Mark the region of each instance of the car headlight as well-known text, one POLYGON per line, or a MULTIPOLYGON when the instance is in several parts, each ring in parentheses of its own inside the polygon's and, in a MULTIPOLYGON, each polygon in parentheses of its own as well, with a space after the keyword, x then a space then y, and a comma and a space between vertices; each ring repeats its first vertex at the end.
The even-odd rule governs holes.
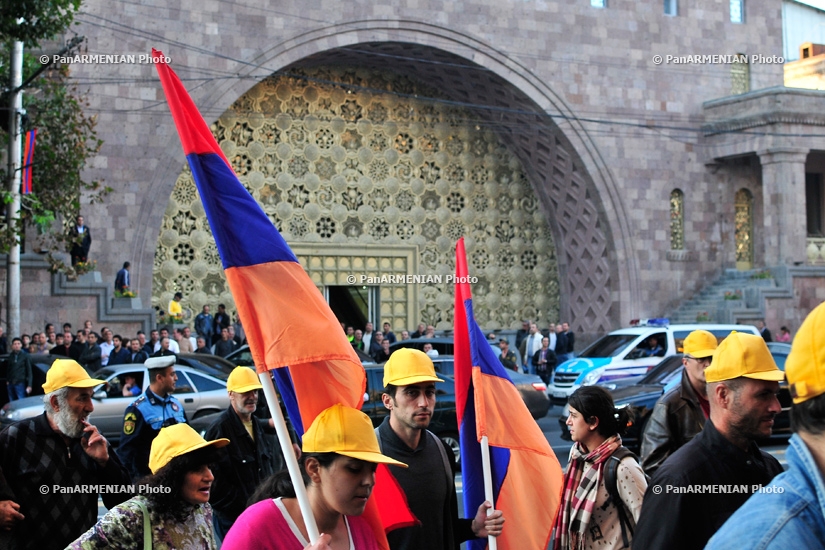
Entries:
POLYGON ((11 421, 17 421, 21 419, 21 414, 19 410, 7 410, 3 409, 5 410, 0 411, 0 415, 4 420, 11 421))
POLYGON ((585 376, 582 382, 582 385, 592 385, 597 383, 601 377, 605 369, 596 369, 585 376))

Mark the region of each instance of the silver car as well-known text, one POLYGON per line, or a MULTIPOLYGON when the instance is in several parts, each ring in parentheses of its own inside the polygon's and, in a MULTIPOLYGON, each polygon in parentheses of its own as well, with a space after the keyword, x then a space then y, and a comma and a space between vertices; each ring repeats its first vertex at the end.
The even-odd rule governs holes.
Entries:
MULTIPOLYGON (((94 388, 94 411, 90 417, 90 422, 97 427, 114 447, 118 444, 122 431, 124 411, 138 396, 124 396, 122 388, 127 376, 133 376, 142 393, 148 387, 149 379, 148 372, 143 363, 102 368, 94 374, 94 378, 105 380, 106 384, 94 388)), ((229 399, 226 387, 226 376, 219 373, 209 374, 177 364, 175 368, 178 378, 174 394, 183 405, 188 419, 192 420, 201 416, 225 410, 229 405, 229 399)), ((14 401, 6 405, 0 413, 0 429, 4 429, 11 423, 36 416, 44 412, 43 395, 14 401)))

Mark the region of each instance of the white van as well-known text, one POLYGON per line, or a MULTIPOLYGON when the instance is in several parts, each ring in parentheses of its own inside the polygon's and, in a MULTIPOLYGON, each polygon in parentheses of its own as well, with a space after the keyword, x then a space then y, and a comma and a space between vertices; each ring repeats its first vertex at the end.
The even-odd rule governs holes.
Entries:
POLYGON ((673 355, 682 351, 682 343, 689 333, 698 329, 706 330, 714 334, 720 342, 732 331, 744 332, 759 335, 758 330, 754 326, 746 325, 706 324, 682 324, 680 325, 648 326, 638 326, 614 331, 601 338, 589 346, 575 358, 564 362, 556 367, 548 391, 553 403, 565 403, 570 394, 582 385, 592 385, 607 382, 614 379, 641 376, 661 361, 662 357, 673 355), (654 348, 649 347, 652 338, 656 340, 654 348))

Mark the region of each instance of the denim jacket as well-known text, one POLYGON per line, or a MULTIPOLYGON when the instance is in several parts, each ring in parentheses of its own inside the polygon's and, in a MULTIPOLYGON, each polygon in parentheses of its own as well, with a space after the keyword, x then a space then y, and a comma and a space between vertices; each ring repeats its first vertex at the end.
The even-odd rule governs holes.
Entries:
POLYGON ((722 527, 708 543, 706 550, 737 548, 745 544, 748 548, 756 550, 802 548, 808 550, 825 548, 825 484, 813 458, 806 445, 797 434, 791 438, 787 454, 788 470, 777 477, 759 493, 754 494, 722 527))

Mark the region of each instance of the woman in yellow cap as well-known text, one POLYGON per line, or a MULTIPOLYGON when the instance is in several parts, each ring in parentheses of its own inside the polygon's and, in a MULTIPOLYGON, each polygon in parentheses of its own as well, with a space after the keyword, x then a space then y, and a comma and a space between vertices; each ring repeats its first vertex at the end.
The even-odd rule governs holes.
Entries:
POLYGON ((149 464, 152 474, 135 484, 138 495, 108 511, 99 522, 68 547, 74 550, 111 549, 136 550, 153 548, 154 550, 213 549, 217 548, 213 533, 211 508, 208 504, 213 477, 208 465, 217 459, 217 449, 230 443, 228 439, 219 439, 208 442, 186 423, 163 428, 152 443, 149 464))
POLYGON ((374 484, 377 463, 406 465, 381 454, 371 421, 363 412, 337 403, 319 414, 304 435, 300 463, 303 479, 316 523, 321 534, 320 540, 310 545, 293 487, 285 471, 274 475, 267 484, 272 490, 265 499, 249 507, 236 521, 223 541, 222 550, 325 550, 339 548, 353 550, 379 550, 378 545, 368 524, 359 516, 363 513, 374 484))

